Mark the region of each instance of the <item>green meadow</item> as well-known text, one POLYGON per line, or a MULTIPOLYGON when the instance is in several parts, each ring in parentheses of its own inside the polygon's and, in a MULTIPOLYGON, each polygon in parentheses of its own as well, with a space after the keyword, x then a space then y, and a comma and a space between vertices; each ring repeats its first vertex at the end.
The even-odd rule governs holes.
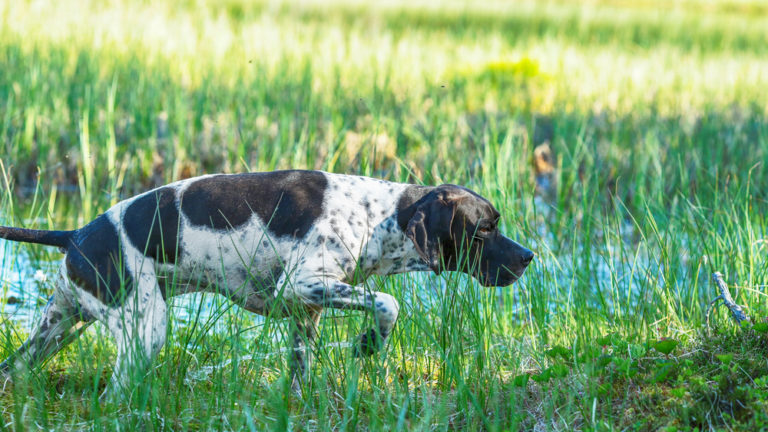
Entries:
MULTIPOLYGON (((504 233, 537 253, 521 281, 508 288, 487 289, 461 274, 412 274, 367 280, 367 286, 400 299, 400 318, 384 350, 369 359, 356 359, 348 343, 373 320, 360 312, 324 312, 308 389, 299 397, 290 391, 287 322, 256 317, 211 294, 174 299, 166 348, 128 401, 101 404, 98 399, 112 371, 116 351, 106 328, 97 323, 51 361, 0 387, 0 431, 49 430, 755 430, 768 428, 768 307, 768 6, 759 0, 425 1, 362 2, 353 0, 264 2, 240 0, 60 1, 0 0, 0 224, 45 229, 75 229, 122 199, 172 181, 206 173, 308 168, 432 185, 448 183, 466 185, 488 198, 501 212, 504 233), (715 308, 706 324, 707 305, 719 294, 711 276, 721 271, 737 303, 744 306, 753 323, 737 326, 722 305, 715 308), (536 155, 549 147, 547 161, 536 155)), ((27 336, 33 317, 49 296, 60 256, 54 248, 0 242, 0 359, 9 356, 27 336)))

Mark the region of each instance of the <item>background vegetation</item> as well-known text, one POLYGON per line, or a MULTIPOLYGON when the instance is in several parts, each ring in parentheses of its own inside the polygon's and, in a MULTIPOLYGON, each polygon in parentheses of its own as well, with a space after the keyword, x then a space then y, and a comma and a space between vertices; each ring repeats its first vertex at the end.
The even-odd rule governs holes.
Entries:
MULTIPOLYGON (((0 391, 0 429, 221 429, 230 430, 418 429, 564 430, 758 428, 768 424, 768 349, 762 326, 740 330, 715 311, 715 330, 704 332, 705 305, 717 295, 709 276, 720 270, 756 324, 768 315, 765 302, 768 129, 768 7, 758 0, 651 0, 431 2, 416 0, 372 4, 350 0, 287 2, 188 0, 51 2, 19 0, 0 3, 0 223, 58 229, 79 227, 122 198, 176 179, 209 172, 311 168, 429 184, 448 182, 466 185, 489 197, 502 212, 506 233, 537 252, 535 263, 515 286, 494 292, 460 276, 407 275, 368 282, 402 300, 401 318, 386 351, 372 360, 355 361, 344 343, 371 319, 358 314, 325 314, 310 390, 299 399, 288 392, 284 323, 257 319, 212 296, 176 301, 172 335, 156 366, 132 401, 114 407, 96 402, 113 365, 114 347, 98 324, 51 363, 0 391), (552 170, 535 165, 534 147, 548 143, 554 154, 552 170)), ((58 255, 51 249, 0 243, 0 358, 18 346, 30 328, 14 314, 8 292, 24 291, 20 302, 31 307, 50 292, 49 284, 25 283, 39 267, 50 278, 58 255)))

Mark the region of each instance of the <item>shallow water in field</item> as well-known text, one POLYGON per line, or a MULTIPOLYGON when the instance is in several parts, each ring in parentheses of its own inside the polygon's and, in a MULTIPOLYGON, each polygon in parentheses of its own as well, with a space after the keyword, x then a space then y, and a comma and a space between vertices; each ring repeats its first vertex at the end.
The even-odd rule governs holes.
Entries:
MULTIPOLYGON (((583 257, 566 254, 556 257, 539 256, 532 269, 514 286, 495 289, 500 302, 508 290, 519 293, 529 289, 527 278, 544 276, 549 280, 550 310, 555 312, 570 300, 569 291, 585 282, 578 280, 578 268, 584 265, 591 265, 589 287, 614 295, 600 296, 600 304, 591 305, 597 307, 613 308, 614 302, 630 305, 643 300, 621 288, 633 285, 645 285, 649 283, 650 269, 657 266, 646 258, 646 252, 634 257, 619 257, 608 251, 588 259, 588 264, 583 257)), ((9 320, 22 328, 29 330, 39 316, 51 292, 60 261, 44 261, 30 257, 27 248, 16 243, 0 240, 0 321, 9 320)), ((171 315, 177 325, 187 325, 196 320, 204 322, 226 313, 231 304, 225 299, 211 294, 193 293, 174 297, 171 303, 171 315)), ((427 272, 406 275, 408 288, 403 290, 399 300, 404 307, 428 308, 439 307, 439 301, 454 294, 447 289, 449 279, 432 277, 427 272)), ((516 301, 511 307, 514 316, 524 312, 516 301)), ((249 313, 255 326, 265 320, 260 316, 249 313)), ((469 278, 462 276, 459 286, 469 283, 469 278)), ((218 323, 213 324, 214 330, 222 324, 218 323)), ((659 279, 650 283, 663 284, 659 279)), ((546 236, 542 236, 538 241, 545 241, 546 236)), ((528 244, 531 248, 536 248, 536 244, 528 244)), ((370 284, 370 288, 377 289, 374 284, 370 284)), ((636 245, 631 250, 638 250, 636 245)))
MULTIPOLYGON (((546 297, 545 303, 549 313, 556 313, 573 305, 573 297, 576 289, 587 301, 586 305, 610 314, 618 309, 627 309, 646 301, 650 292, 665 284, 659 262, 651 257, 648 244, 633 239, 634 227, 628 223, 622 225, 611 239, 595 238, 588 246, 577 241, 574 247, 566 246, 565 250, 553 251, 549 248, 559 242, 545 221, 551 214, 551 207, 537 199, 535 204, 540 213, 536 221, 536 233, 525 240, 515 239, 538 253, 533 265, 516 285, 496 289, 496 301, 500 304, 510 299, 511 303, 505 305, 505 310, 516 320, 524 320, 529 313, 519 299, 544 293, 546 297)), ((32 254, 33 250, 23 244, 0 240, 0 323, 10 322, 28 331, 39 316, 51 292, 62 256, 54 252, 50 261, 32 254)), ((429 273, 411 273, 406 276, 399 291, 398 299, 405 310, 439 308, 442 301, 455 295, 457 287, 466 287, 471 278, 461 275, 458 280, 448 272, 442 277, 434 277, 429 273)), ((239 309, 222 297, 211 294, 195 293, 174 297, 170 304, 170 315, 175 325, 186 326, 195 323, 209 323, 211 331, 225 330, 228 321, 219 318, 239 309)), ((367 282, 369 288, 392 293, 390 288, 377 287, 383 282, 387 287, 394 278, 383 278, 367 282)), ((240 314, 250 323, 256 326, 264 323, 264 318, 255 314, 240 314)), ((501 227, 504 232, 515 231, 509 227, 501 227)))
POLYGON ((56 269, 56 263, 39 262, 33 266, 31 260, 18 245, 14 246, 9 242, 0 240, 0 295, 5 300, 0 302, 0 317, 3 321, 10 320, 28 328, 34 317, 38 316, 47 301, 47 296, 43 293, 47 279, 54 277, 56 269))

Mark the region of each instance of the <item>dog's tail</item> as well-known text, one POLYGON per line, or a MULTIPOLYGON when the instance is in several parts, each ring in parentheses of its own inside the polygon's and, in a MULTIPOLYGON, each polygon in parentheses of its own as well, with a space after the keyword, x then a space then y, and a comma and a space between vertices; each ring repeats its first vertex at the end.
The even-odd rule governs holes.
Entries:
POLYGON ((68 246, 75 231, 56 231, 38 230, 19 228, 0 226, 0 238, 7 240, 40 244, 54 246, 64 249, 68 246))

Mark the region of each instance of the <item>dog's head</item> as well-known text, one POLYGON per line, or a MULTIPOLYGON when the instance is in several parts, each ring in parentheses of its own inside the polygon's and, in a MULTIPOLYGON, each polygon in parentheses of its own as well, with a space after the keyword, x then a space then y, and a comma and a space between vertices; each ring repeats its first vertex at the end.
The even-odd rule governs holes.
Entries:
POLYGON ((436 187, 411 205, 413 211, 403 216, 411 218, 400 221, 405 228, 405 235, 411 239, 418 253, 435 273, 439 274, 442 270, 454 271, 458 270, 470 274, 485 286, 504 286, 512 284, 521 276, 533 258, 533 252, 501 234, 498 227, 500 215, 489 201, 467 188, 447 184, 436 187))

